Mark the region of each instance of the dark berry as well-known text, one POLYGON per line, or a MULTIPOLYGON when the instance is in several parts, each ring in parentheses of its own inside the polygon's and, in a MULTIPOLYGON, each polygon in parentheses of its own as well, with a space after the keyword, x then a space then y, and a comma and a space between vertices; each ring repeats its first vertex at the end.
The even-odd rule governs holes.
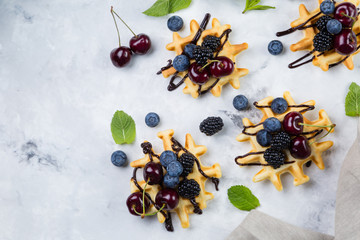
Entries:
POLYGON ((207 35, 204 39, 201 45, 203 47, 211 49, 212 52, 215 52, 219 47, 221 43, 220 38, 219 38, 211 35, 207 35))
POLYGON ((240 111, 245 110, 247 109, 249 105, 248 105, 249 103, 247 98, 245 97, 247 96, 241 95, 237 95, 233 100, 233 104, 234 108, 240 111))
POLYGON ((269 53, 273 55, 277 55, 281 54, 283 50, 283 46, 282 42, 281 42, 277 40, 275 40, 271 41, 268 45, 268 49, 269 53))
POLYGON ((287 108, 288 110, 288 105, 287 101, 283 98, 279 98, 281 97, 277 98, 276 98, 272 101, 271 106, 272 111, 277 114, 281 114, 285 112, 286 112, 287 108))
POLYGON ((168 150, 163 152, 162 153, 160 156, 160 163, 166 168, 170 162, 177 161, 177 155, 173 152, 168 150))
POLYGON ((290 153, 294 158, 299 159, 304 159, 308 158, 311 154, 311 148, 306 137, 302 136, 298 136, 291 140, 290 149, 290 153))
POLYGON ((113 152, 111 156, 111 161, 114 165, 118 167, 122 167, 125 166, 125 165, 127 161, 127 156, 123 151, 119 150, 114 152, 113 152))
POLYGON ((188 75, 191 81, 196 84, 201 85, 205 84, 210 78, 210 73, 208 68, 203 69, 202 66, 195 62, 193 62, 190 66, 188 71, 188 75))
POLYGON ((258 132, 257 131, 256 138, 257 142, 263 147, 267 147, 270 146, 271 141, 272 137, 272 135, 267 131, 263 129, 258 132))
POLYGON ((189 199, 192 199, 196 197, 200 194, 200 185, 193 179, 183 179, 185 180, 181 181, 178 187, 178 192, 181 197, 189 199))
POLYGON ((202 66, 206 64, 208 60, 212 58, 213 57, 213 53, 211 49, 203 47, 197 46, 194 50, 194 58, 197 63, 202 66))
POLYGON ((289 135, 290 134, 288 134, 284 132, 280 132, 276 134, 272 137, 271 144, 271 148, 277 149, 280 150, 284 150, 289 148, 291 139, 289 135))
POLYGON ((171 31, 176 32, 182 29, 184 22, 183 24, 183 19, 179 16, 175 16, 177 15, 170 17, 167 22, 167 25, 168 27, 171 31))
POLYGON ((340 54, 346 56, 347 56, 353 53, 357 50, 357 38, 354 32, 350 29, 343 29, 339 34, 335 36, 334 45, 335 51, 340 54))
POLYGON ((156 205, 160 208, 165 204, 164 208, 162 209, 167 210, 172 210, 176 208, 179 202, 179 196, 177 192, 173 189, 169 188, 167 189, 163 189, 158 192, 155 198, 156 205))
POLYGON ((147 126, 151 127, 155 127, 159 124, 160 120, 160 119, 159 115, 153 112, 151 112, 147 114, 145 118, 145 122, 147 126))
POLYGON ((328 51, 329 50, 333 48, 334 43, 334 39, 333 35, 332 35, 326 31, 322 31, 315 35, 315 36, 313 40, 313 44, 315 51, 322 52, 328 51))
POLYGON ((334 13, 335 9, 335 5, 333 1, 329 0, 327 0, 323 1, 320 5, 320 9, 323 14, 330 14, 334 13))
POLYGON ((331 20, 327 22, 326 28, 328 32, 334 35, 338 34, 340 33, 342 29, 342 25, 339 21, 335 19, 331 19, 331 20))
POLYGON ((222 130, 222 129, 224 125, 223 120, 219 117, 209 117, 202 121, 199 127, 201 132, 205 133, 207 136, 211 136, 222 130))
POLYGON ((148 180, 148 184, 152 185, 159 184, 162 182, 163 176, 163 170, 161 165, 157 163, 150 161, 152 162, 149 162, 145 165, 143 173, 144 180, 147 182, 148 180))
POLYGON ((145 34, 137 34, 137 35, 132 37, 129 42, 129 45, 131 49, 134 53, 139 55, 143 55, 147 53, 151 47, 151 41, 149 37, 145 34))
POLYGON ((302 133, 303 132, 303 128, 304 126, 302 124, 304 121, 302 114, 296 111, 292 111, 294 112, 289 112, 289 113, 285 115, 283 122, 283 128, 285 131, 286 132, 291 135, 298 135, 302 133))
POLYGON ((281 122, 276 118, 274 117, 270 117, 272 118, 268 118, 264 121, 263 126, 265 130, 271 133, 274 133, 280 131, 282 126, 281 122))
POLYGON ((334 14, 334 18, 340 21, 344 27, 352 27, 354 22, 358 15, 358 11, 356 6, 352 3, 350 2, 343 2, 336 6, 334 14))
POLYGON ((194 162, 195 162, 195 158, 192 154, 188 153, 184 153, 180 156, 179 161, 183 166, 183 171, 182 175, 183 177, 187 177, 193 170, 194 162))
POLYGON ((164 186, 168 188, 176 188, 176 187, 179 183, 180 182, 179 177, 180 176, 171 177, 173 176, 170 176, 167 172, 164 177, 163 182, 164 186))
POLYGON ((173 67, 174 67, 176 71, 181 72, 185 71, 189 68, 190 64, 190 62, 189 58, 185 55, 179 55, 175 57, 173 61, 173 67))
POLYGON ((327 15, 325 15, 321 17, 317 20, 316 25, 316 27, 321 31, 326 30, 326 28, 328 21, 332 20, 333 18, 327 15))
POLYGON ((166 168, 168 174, 173 177, 179 176, 181 175, 183 171, 183 167, 181 163, 178 161, 173 161, 169 163, 166 168))
POLYGON ((184 47, 184 54, 188 56, 190 59, 194 59, 194 50, 196 47, 196 45, 194 44, 190 44, 192 43, 188 44, 184 47))
POLYGON ((285 160, 285 154, 281 151, 273 148, 269 148, 265 150, 264 157, 265 161, 271 166, 275 169, 279 168, 280 166, 284 164, 285 160))
POLYGON ((211 76, 218 78, 224 77, 230 75, 234 70, 234 62, 230 59, 229 58, 224 56, 220 56, 220 57, 215 58, 216 61, 211 63, 209 67, 211 76))
POLYGON ((112 50, 110 56, 112 62, 114 66, 120 68, 125 66, 130 62, 132 53, 131 52, 130 48, 126 47, 120 47, 112 50))

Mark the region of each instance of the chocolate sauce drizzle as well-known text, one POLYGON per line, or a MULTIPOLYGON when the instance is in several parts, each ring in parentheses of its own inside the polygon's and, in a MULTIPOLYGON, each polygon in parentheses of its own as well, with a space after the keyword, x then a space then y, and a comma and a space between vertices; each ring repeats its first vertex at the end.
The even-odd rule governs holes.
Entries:
POLYGON ((297 30, 301 30, 305 28, 304 26, 309 22, 320 15, 322 13, 320 12, 318 13, 312 17, 310 18, 305 22, 297 26, 298 27, 293 27, 287 30, 279 32, 276 33, 276 36, 279 37, 287 35, 292 33, 296 31, 297 30))
POLYGON ((172 66, 172 61, 170 58, 168 61, 168 64, 160 69, 156 74, 159 75, 164 71, 172 67, 173 65, 172 66))
MULTIPOLYGON (((271 166, 270 164, 256 163, 242 163, 238 162, 239 159, 244 158, 248 156, 253 155, 264 154, 265 151, 261 151, 257 152, 250 152, 244 155, 236 157, 235 159, 235 163, 240 166, 271 166)), ((291 164, 295 162, 296 161, 292 161, 288 162, 284 162, 284 164, 291 164)))
MULTIPOLYGON (((163 211, 165 210, 161 210, 160 212, 165 218, 165 227, 167 230, 168 231, 173 232, 174 230, 172 223, 171 216, 172 215, 168 212, 163 211)), ((140 192, 142 192, 144 191, 138 183, 136 177, 137 170, 141 168, 137 167, 133 169, 133 175, 131 179, 140 192)), ((152 200, 150 195, 146 192, 145 191, 145 195, 149 202, 154 205, 154 207, 158 210, 160 210, 160 207, 156 205, 156 203, 152 200)))
POLYGON ((160 156, 154 153, 152 149, 152 144, 149 142, 145 142, 141 144, 142 150, 143 148, 143 153, 145 154, 149 154, 150 161, 153 161, 153 157, 155 157, 159 159, 160 157, 160 156))

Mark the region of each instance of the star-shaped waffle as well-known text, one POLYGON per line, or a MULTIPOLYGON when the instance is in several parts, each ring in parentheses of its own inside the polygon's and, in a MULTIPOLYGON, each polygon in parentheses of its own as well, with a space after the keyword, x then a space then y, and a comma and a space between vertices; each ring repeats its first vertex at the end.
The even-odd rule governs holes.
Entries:
MULTIPOLYGON (((198 159, 201 167, 204 173, 210 177, 221 178, 221 172, 220 165, 217 163, 210 167, 202 165, 202 164, 199 158, 202 155, 207 151, 206 147, 202 145, 196 145, 191 135, 187 133, 184 147, 198 159)), ((199 205, 200 209, 206 208, 206 202, 214 198, 213 194, 205 190, 205 183, 208 179, 203 176, 199 171, 195 162, 192 173, 191 171, 187 178, 196 180, 199 184, 201 189, 199 196, 195 198, 196 201, 199 205)), ((170 212, 176 212, 180 220, 182 227, 185 228, 189 227, 189 214, 193 213, 194 208, 190 201, 187 199, 180 197, 178 206, 170 212)), ((173 144, 172 140, 171 140, 174 134, 174 130, 170 129, 158 133, 158 137, 163 141, 164 151, 167 150, 173 151, 172 144, 173 144)), ((130 166, 135 168, 138 167, 143 168, 150 160, 149 154, 145 154, 143 158, 137 160, 130 163, 130 166)), ((146 191, 154 200, 156 195, 161 188, 159 185, 147 185, 146 191)), ((131 192, 135 192, 139 191, 135 185, 132 180, 130 183, 131 192)), ((160 213, 158 213, 157 216, 160 223, 162 223, 165 221, 165 217, 160 213)), ((149 210, 149 213, 153 213, 158 210, 152 205, 149 210)), ((145 181, 139 181, 138 183, 142 188, 146 185, 145 181)), ((158 163, 159 159, 153 158, 154 161, 158 163)), ((179 155, 185 152, 181 150, 179 155)))
MULTIPOLYGON (((311 160, 315 163, 318 168, 322 170, 325 168, 322 157, 322 153, 332 147, 333 143, 332 141, 327 141, 323 142, 316 142, 310 145, 312 153, 307 159, 294 159, 288 150, 284 151, 287 157, 287 162, 295 161, 290 164, 285 164, 275 170, 272 166, 262 166, 262 169, 253 177, 253 181, 257 182, 269 179, 280 192, 283 188, 280 177, 281 174, 288 172, 294 177, 294 185, 297 186, 309 181, 309 177, 303 173, 303 165, 307 162, 311 160)), ((286 114, 293 111, 300 111, 307 108, 305 107, 289 107, 296 105, 289 92, 284 92, 284 99, 288 102, 289 106, 288 110, 282 114, 276 114, 269 108, 260 108, 263 114, 262 122, 271 117, 274 117, 278 119, 282 122, 286 114)), ((250 153, 264 151, 268 148, 260 146, 256 139, 256 135, 250 136, 243 133, 237 136, 237 140, 241 142, 249 141, 253 147, 250 153)), ((304 123, 313 125, 324 126, 328 126, 332 124, 327 114, 324 110, 319 110, 319 119, 312 121, 304 117, 304 123)), ((262 154, 256 154, 247 156, 237 161, 240 163, 256 163, 267 164, 262 154)), ((264 106, 270 106, 273 99, 273 97, 268 97, 258 102, 259 105, 264 106)), ((247 129, 247 133, 255 133, 264 128, 262 124, 254 128, 247 129)), ((243 121, 244 126, 255 126, 248 118, 244 118, 243 121)), ((317 127, 304 126, 304 133, 318 129, 317 127)), ((300 105, 308 105, 313 106, 315 105, 315 101, 311 100, 300 105)), ((326 130, 330 130, 330 128, 326 128, 326 130)))
MULTIPOLYGON (((169 51, 174 51, 176 55, 180 55, 183 51, 184 47, 191 42, 200 27, 196 20, 192 20, 190 23, 190 35, 186 37, 182 38, 177 32, 173 33, 173 42, 169 43, 166 47, 169 51)), ((239 78, 244 76, 248 74, 248 69, 242 68, 235 68, 232 74, 221 78, 211 90, 210 92, 215 96, 218 97, 221 95, 222 87, 228 83, 230 83, 232 87, 236 89, 240 88, 240 83, 239 78)), ((235 58, 239 53, 248 48, 248 43, 233 45, 227 40, 222 50, 220 51, 219 56, 225 56, 229 58, 235 63, 235 58)), ((212 28, 210 29, 204 30, 197 44, 200 46, 205 36, 210 35, 218 37, 226 30, 230 29, 231 27, 229 24, 221 25, 218 19, 214 18, 212 21, 212 28)), ((197 98, 199 95, 198 88, 199 90, 199 85, 195 84, 187 77, 185 80, 186 87, 182 90, 186 94, 190 94, 193 98, 197 98)), ((201 90, 204 91, 210 88, 215 82, 217 78, 211 78, 208 82, 202 86, 201 90)), ((164 77, 167 78, 174 74, 177 71, 172 67, 162 72, 164 77)), ((183 77, 187 74, 187 71, 179 72, 178 76, 183 77)), ((223 37, 222 42, 223 43, 225 39, 223 37)))
MULTIPOLYGON (((331 50, 326 52, 321 56, 319 52, 315 52, 312 54, 316 57, 313 60, 313 65, 320 67, 323 71, 327 71, 329 69, 329 65, 334 64, 340 61, 350 70, 354 69, 353 56, 360 52, 360 49, 348 57, 338 54, 335 50, 331 50)), ((290 50, 294 51, 294 52, 302 50, 313 50, 313 40, 315 36, 320 31, 315 27, 311 27, 303 30, 304 31, 304 35, 303 39, 296 43, 290 46, 290 50)), ((291 27, 296 27, 307 21, 307 20, 315 15, 320 12, 320 9, 318 8, 311 12, 308 11, 304 4, 300 4, 299 9, 299 13, 300 17, 291 23, 291 27)), ((360 19, 358 19, 353 27, 354 34, 360 34, 360 19)), ((320 15, 307 23, 305 26, 311 25, 316 23, 316 21, 323 15, 320 15)), ((357 6, 360 4, 360 0, 344 0, 344 2, 350 2, 357 6)), ((360 43, 360 36, 357 36, 357 42, 360 43)), ((318 0, 319 6, 323 0, 318 0)), ((339 3, 335 4, 338 5, 339 3)))

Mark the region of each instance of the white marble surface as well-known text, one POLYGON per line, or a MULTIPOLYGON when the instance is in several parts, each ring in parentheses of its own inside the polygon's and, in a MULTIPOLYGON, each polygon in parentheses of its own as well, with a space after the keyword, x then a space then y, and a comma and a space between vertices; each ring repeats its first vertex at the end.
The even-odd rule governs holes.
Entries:
MULTIPOLYGON (((237 57, 237 65, 250 69, 250 74, 241 79, 241 88, 237 90, 225 86, 221 99, 208 95, 196 100, 178 90, 170 93, 166 89, 168 81, 154 74, 174 54, 165 50, 164 45, 171 41, 172 34, 166 27, 167 17, 157 18, 147 17, 141 13, 154 1, 90 1, 0 0, 0 170, 0 240, 95 239, 186 239, 223 239, 243 220, 247 213, 236 209, 229 203, 226 193, 230 185, 241 184, 247 185, 260 200, 259 210, 299 226, 329 234, 334 234, 334 215, 335 193, 339 169, 345 154, 355 137, 356 120, 344 115, 344 99, 351 80, 359 83, 360 57, 355 57, 355 70, 349 71, 342 65, 326 73, 311 65, 290 71, 286 65, 304 53, 291 53, 288 48, 282 56, 274 57, 267 53, 266 47, 276 31, 288 28, 289 22, 297 16, 299 2, 315 7, 317 1, 280 1, 263 0, 262 3, 275 5, 277 10, 255 11, 242 15, 244 0, 193 0, 191 7, 178 13, 186 21, 186 27, 180 34, 188 34, 188 22, 193 18, 200 21, 207 11, 224 23, 231 23, 233 31, 229 40, 233 43, 249 42, 249 49, 237 57), (290 90, 297 102, 316 99, 318 110, 324 108, 337 125, 336 132, 329 137, 336 145, 324 156, 326 168, 323 172, 314 165, 304 171, 312 178, 310 182, 298 187, 293 187, 291 175, 283 176, 284 191, 278 192, 270 182, 253 183, 251 180, 258 168, 238 168, 233 162, 234 157, 248 151, 250 147, 247 143, 239 143, 234 139, 241 130, 240 119, 245 116, 257 121, 260 117, 259 111, 236 112, 231 103, 234 96, 241 93, 247 95, 251 102, 270 95, 281 96, 284 90, 290 90), (175 233, 167 233, 164 227, 154 217, 142 220, 128 214, 125 204, 129 191, 129 182, 132 172, 131 167, 117 168, 110 163, 110 155, 114 150, 121 149, 126 152, 130 161, 142 157, 140 142, 150 140, 158 152, 163 144, 156 137, 156 131, 173 128, 178 139, 182 142, 186 133, 191 133, 198 144, 207 145, 208 151, 202 160, 209 165, 219 161, 223 172, 219 192, 215 192, 211 183, 206 186, 215 196, 202 216, 191 215, 189 229, 182 229, 178 220, 174 215, 175 233), (109 10, 112 4, 136 32, 149 34, 153 42, 153 51, 148 56, 134 57, 130 67, 122 69, 113 68, 108 55, 117 44, 116 33, 109 10), (134 144, 119 146, 113 142, 110 131, 110 121, 116 109, 121 109, 132 115, 137 124, 137 136, 134 144), (225 120, 225 129, 217 136, 207 137, 199 132, 197 124, 208 115, 219 115, 225 120), (153 130, 145 126, 144 117, 148 111, 156 111, 161 117, 161 124, 153 130)), ((296 33, 281 39, 286 47, 301 38, 302 33, 296 33)), ((124 45, 132 35, 121 25, 122 40, 124 45)))

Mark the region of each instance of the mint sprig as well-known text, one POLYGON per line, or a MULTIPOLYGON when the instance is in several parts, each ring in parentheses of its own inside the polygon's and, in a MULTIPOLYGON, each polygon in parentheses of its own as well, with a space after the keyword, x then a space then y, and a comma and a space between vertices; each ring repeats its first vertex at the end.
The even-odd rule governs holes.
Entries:
POLYGON ((256 208, 260 205, 259 201, 256 196, 253 195, 250 189, 242 185, 235 185, 237 186, 233 186, 228 189, 228 198, 233 205, 240 210, 249 211, 256 208))
POLYGON ((346 97, 345 102, 345 111, 347 116, 360 116, 360 86, 354 82, 350 85, 349 90, 349 91, 346 97))
POLYGON ((135 123, 131 116, 130 116, 123 111, 116 111, 112 119, 111 126, 111 130, 114 141, 118 144, 123 144, 127 143, 128 144, 132 143, 135 139, 136 133, 135 123))
POLYGON ((143 12, 145 14, 149 16, 160 17, 160 16, 164 16, 168 14, 173 13, 182 9, 183 9, 187 8, 190 4, 192 0, 157 0, 150 8, 143 12))
POLYGON ((260 0, 246 0, 246 3, 244 11, 242 12, 243 14, 248 11, 253 10, 261 10, 274 9, 276 8, 272 6, 262 5, 258 5, 260 2, 260 0))

